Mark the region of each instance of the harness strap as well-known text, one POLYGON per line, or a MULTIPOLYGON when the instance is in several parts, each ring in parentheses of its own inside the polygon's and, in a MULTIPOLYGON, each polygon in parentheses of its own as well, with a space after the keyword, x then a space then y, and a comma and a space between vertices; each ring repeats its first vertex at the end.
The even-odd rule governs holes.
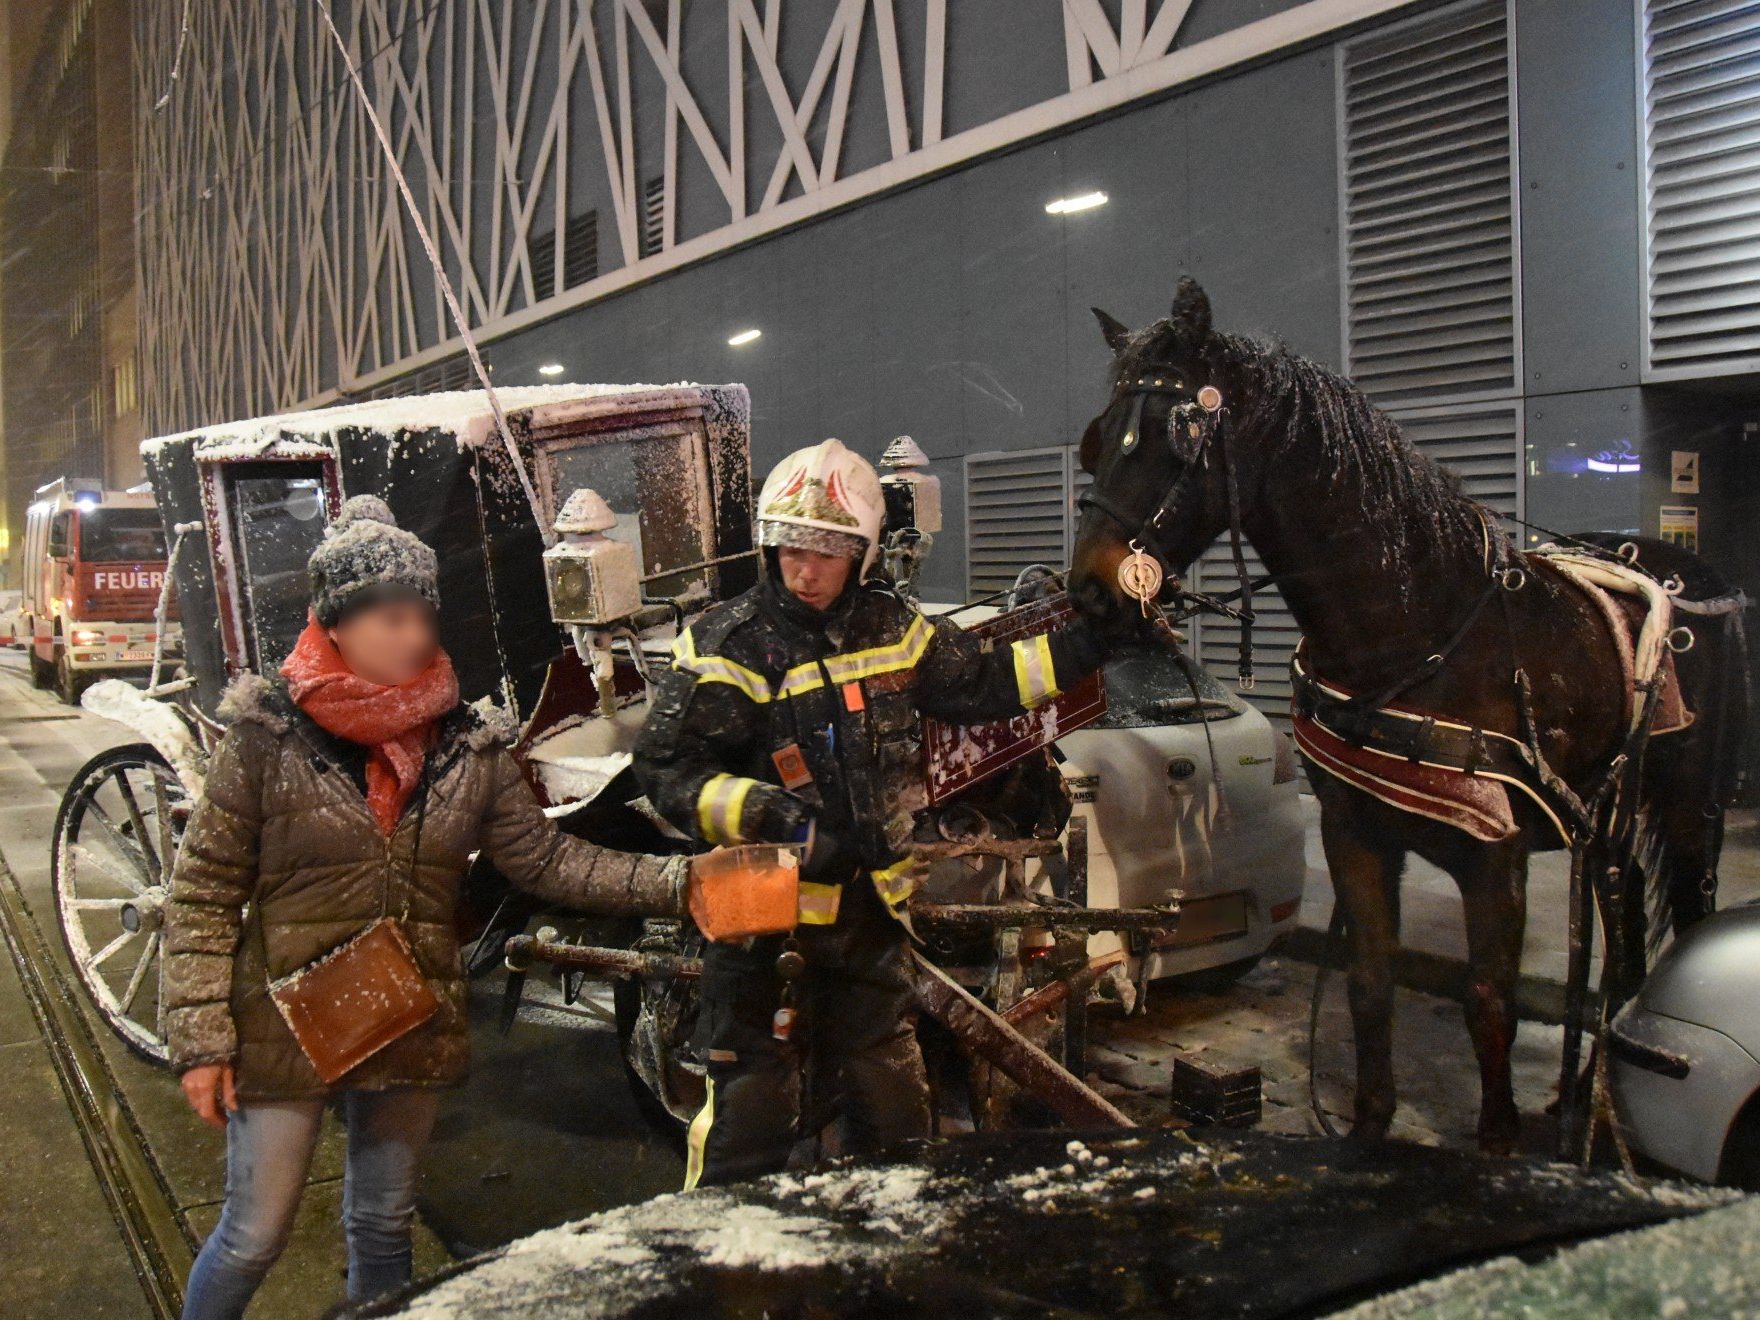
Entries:
POLYGON ((1579 821, 1580 804, 1567 785, 1550 772, 1522 738, 1423 714, 1358 705, 1353 697, 1331 688, 1307 672, 1300 648, 1290 662, 1294 712, 1345 741, 1395 759, 1495 779, 1521 790, 1548 816, 1566 845, 1579 821))
POLYGON ((1427 657, 1400 678, 1378 691, 1351 697, 1350 702, 1360 709, 1375 710, 1385 706, 1440 671, 1450 656, 1470 632, 1491 599, 1504 588, 1494 579, 1478 597, 1461 623, 1438 651, 1427 657))
POLYGON ((1237 577, 1241 615, 1240 623, 1237 683, 1241 691, 1250 691, 1257 685, 1253 669, 1253 625, 1255 617, 1252 607, 1253 584, 1247 570, 1242 543, 1240 495, 1237 466, 1234 460, 1228 434, 1222 427, 1219 418, 1217 429, 1221 434, 1221 449, 1228 493, 1231 553, 1237 577))

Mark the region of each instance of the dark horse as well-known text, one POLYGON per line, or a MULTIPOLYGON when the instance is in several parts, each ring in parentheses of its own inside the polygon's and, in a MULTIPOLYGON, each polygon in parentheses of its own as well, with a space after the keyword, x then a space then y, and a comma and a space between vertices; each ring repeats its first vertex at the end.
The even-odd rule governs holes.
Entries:
MULTIPOLYGON (((1379 693, 1414 678, 1398 701, 1480 729, 1532 735, 1548 767, 1586 800, 1625 744, 1628 721, 1622 666, 1604 615, 1558 571, 1525 557, 1451 475, 1427 459, 1349 382, 1282 348, 1214 331, 1207 296, 1188 278, 1181 282, 1169 317, 1135 333, 1096 309, 1113 354, 1112 399, 1083 437, 1081 460, 1095 481, 1084 505, 1070 578, 1072 596, 1088 615, 1115 624, 1141 607, 1121 592, 1117 570, 1135 541, 1176 574, 1233 525, 1258 552, 1301 627, 1309 670, 1350 693, 1379 693), (1520 698, 1513 673, 1524 672, 1531 696, 1520 698)), ((1324 851, 1349 938, 1349 992, 1358 1062, 1353 1134, 1384 1136, 1396 1108, 1391 1038, 1400 877, 1409 852, 1451 874, 1463 899, 1469 963, 1465 1015, 1481 1073, 1480 1145, 1495 1152, 1513 1150, 1520 1126, 1509 1073, 1530 851, 1561 847, 1558 831, 1518 792, 1510 793, 1519 830, 1506 841, 1488 844, 1451 825, 1398 810, 1308 762, 1309 779, 1320 803, 1324 851)), ((1729 737, 1729 651, 1711 639, 1676 658, 1682 694, 1690 709, 1725 713, 1656 740, 1642 764, 1639 790, 1657 886, 1673 895, 1678 919, 1708 907, 1740 737, 1729 737)), ((1656 541, 1639 541, 1641 559, 1686 581, 1686 599, 1706 599, 1729 589, 1698 557, 1656 541)))

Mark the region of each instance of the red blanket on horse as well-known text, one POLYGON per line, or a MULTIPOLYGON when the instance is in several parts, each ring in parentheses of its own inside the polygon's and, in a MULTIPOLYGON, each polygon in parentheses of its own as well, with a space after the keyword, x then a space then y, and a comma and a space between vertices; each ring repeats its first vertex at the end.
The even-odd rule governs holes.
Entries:
MULTIPOLYGON (((1402 810, 1450 824, 1485 842, 1498 842, 1513 836, 1518 828, 1509 794, 1512 787, 1522 792, 1551 821, 1565 845, 1570 842, 1570 830, 1551 805, 1523 779, 1483 769, 1473 773, 1353 744, 1296 708, 1292 713, 1295 741, 1302 752, 1318 766, 1367 793, 1402 810)), ((1599 608, 1622 664, 1630 718, 1639 715, 1638 684, 1643 681, 1640 638, 1647 623, 1666 632, 1669 620, 1652 618, 1659 606, 1654 592, 1609 590, 1574 570, 1573 563, 1553 561, 1599 608)), ((1661 650, 1659 668, 1663 685, 1655 714, 1652 736, 1678 731, 1690 725, 1693 715, 1682 705, 1671 652, 1661 650)), ((1460 729, 1467 727, 1439 712, 1394 703, 1386 712, 1418 721, 1433 719, 1438 726, 1460 729)), ((1345 700, 1355 694, 1315 679, 1325 692, 1345 700)), ((1305 673, 1303 653, 1298 649, 1294 664, 1305 673)))

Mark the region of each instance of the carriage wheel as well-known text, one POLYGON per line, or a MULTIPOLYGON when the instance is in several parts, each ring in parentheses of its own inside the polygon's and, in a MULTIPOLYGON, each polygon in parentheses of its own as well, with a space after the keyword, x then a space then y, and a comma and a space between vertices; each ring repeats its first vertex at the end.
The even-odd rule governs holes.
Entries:
POLYGON ((179 840, 193 803, 175 773, 150 744, 132 744, 105 750, 80 769, 63 798, 55 827, 52 857, 53 889, 60 927, 74 971, 105 1021, 131 1049, 160 1063, 168 1059, 161 992, 164 905, 179 840))

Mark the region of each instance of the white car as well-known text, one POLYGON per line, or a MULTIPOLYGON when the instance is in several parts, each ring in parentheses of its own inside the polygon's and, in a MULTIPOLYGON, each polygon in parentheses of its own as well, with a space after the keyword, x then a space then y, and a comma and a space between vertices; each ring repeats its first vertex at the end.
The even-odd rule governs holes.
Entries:
MULTIPOLYGON (((1089 855, 1088 903, 1092 906, 1143 907, 1179 899, 1182 913, 1179 933, 1151 952, 1146 978, 1132 961, 1133 980, 1199 973, 1221 984, 1250 969, 1279 935, 1294 927, 1301 907, 1306 869, 1297 759, 1292 743, 1261 712, 1232 694, 1192 659, 1188 671, 1162 646, 1122 650, 1105 667, 1109 711, 1102 721, 1059 738, 1066 779, 1073 780, 1077 812, 1088 818, 1089 855)), ((1101 935, 1090 944, 1093 955, 1119 947, 1117 935, 1101 935)))

